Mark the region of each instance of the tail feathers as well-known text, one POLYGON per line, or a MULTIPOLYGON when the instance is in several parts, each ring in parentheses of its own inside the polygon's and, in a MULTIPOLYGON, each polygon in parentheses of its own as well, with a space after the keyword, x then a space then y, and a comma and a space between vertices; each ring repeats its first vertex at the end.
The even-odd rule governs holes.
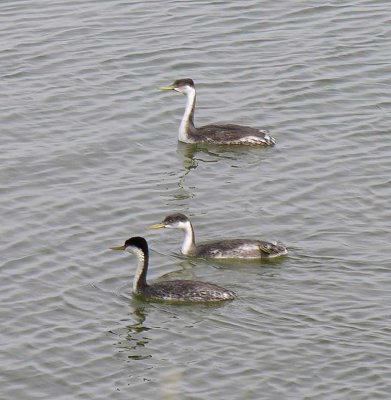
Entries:
POLYGON ((266 253, 266 257, 275 257, 287 254, 287 250, 285 246, 280 242, 260 242, 260 246, 259 247, 261 252, 266 253))
POLYGON ((269 134, 267 130, 261 130, 263 129, 259 130, 264 136, 264 140, 265 144, 270 145, 274 145, 276 142, 275 138, 274 138, 271 136, 269 134))

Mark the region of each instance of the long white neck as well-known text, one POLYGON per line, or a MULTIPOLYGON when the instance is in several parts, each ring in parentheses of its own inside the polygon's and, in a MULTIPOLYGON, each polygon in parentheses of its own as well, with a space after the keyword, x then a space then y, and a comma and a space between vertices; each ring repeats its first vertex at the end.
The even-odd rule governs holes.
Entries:
POLYGON ((194 125, 194 114, 196 98, 196 93, 195 89, 191 87, 187 87, 187 91, 183 93, 187 95, 187 101, 184 114, 182 118, 181 123, 179 129, 179 135, 178 137, 179 141, 187 143, 192 143, 192 141, 189 137, 189 133, 197 131, 194 125))
POLYGON ((133 282, 133 293, 141 293, 143 288, 147 286, 146 279, 148 267, 149 257, 148 253, 144 253, 141 249, 137 248, 133 248, 128 250, 133 253, 137 256, 138 263, 133 282))
POLYGON ((195 236, 193 228, 190 221, 187 221, 187 222, 183 224, 182 228, 185 233, 185 237, 182 246, 181 250, 182 254, 186 255, 190 255, 191 253, 195 251, 196 246, 195 245, 195 236))

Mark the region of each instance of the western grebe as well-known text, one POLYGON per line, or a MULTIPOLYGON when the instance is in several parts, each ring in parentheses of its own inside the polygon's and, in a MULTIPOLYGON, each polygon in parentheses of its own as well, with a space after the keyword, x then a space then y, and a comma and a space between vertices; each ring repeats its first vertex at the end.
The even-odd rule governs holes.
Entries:
POLYGON ((226 124, 222 125, 216 124, 211 124, 196 128, 194 124, 194 117, 196 98, 196 91, 193 79, 187 78, 176 80, 173 84, 168 86, 160 87, 161 90, 173 90, 187 95, 187 102, 184 114, 179 129, 179 141, 187 143, 210 143, 221 144, 244 145, 257 145, 270 146, 275 144, 275 139, 269 135, 267 131, 247 126, 243 126, 234 124, 226 124))
POLYGON ((287 250, 283 244, 279 242, 268 242, 259 240, 245 239, 231 239, 223 240, 202 244, 196 245, 194 231, 191 223, 188 217, 181 213, 177 213, 166 216, 162 223, 151 225, 151 229, 167 228, 180 229, 184 231, 185 235, 181 250, 182 254, 190 256, 210 258, 230 259, 241 258, 253 259, 266 258, 273 258, 287 254, 287 250))
POLYGON ((227 300, 231 300, 235 298, 234 292, 213 284, 190 280, 175 280, 148 284, 146 280, 149 261, 149 251, 147 241, 141 237, 132 237, 125 241, 124 246, 114 246, 109 248, 113 250, 126 250, 131 253, 135 254, 138 258, 138 264, 133 283, 133 293, 152 300, 156 300, 176 302, 214 302, 227 300))

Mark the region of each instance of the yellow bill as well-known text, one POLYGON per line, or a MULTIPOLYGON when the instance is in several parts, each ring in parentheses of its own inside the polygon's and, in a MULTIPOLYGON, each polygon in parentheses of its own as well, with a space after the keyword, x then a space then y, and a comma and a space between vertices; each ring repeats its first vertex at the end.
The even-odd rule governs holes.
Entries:
POLYGON ((165 86, 159 87, 159 90, 167 91, 170 90, 174 90, 174 86, 172 85, 168 85, 170 86, 165 86))
POLYGON ((125 250, 126 248, 126 246, 124 245, 120 246, 113 246, 109 248, 112 250, 125 250))
POLYGON ((159 224, 154 224, 149 226, 149 229, 157 229, 164 228, 165 226, 165 224, 161 223, 157 223, 159 224))

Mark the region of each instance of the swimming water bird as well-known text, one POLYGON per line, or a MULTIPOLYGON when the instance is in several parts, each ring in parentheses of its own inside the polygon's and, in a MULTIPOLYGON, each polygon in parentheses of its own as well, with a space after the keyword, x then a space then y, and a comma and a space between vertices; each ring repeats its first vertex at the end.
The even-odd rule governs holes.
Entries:
POLYGON ((215 302, 227 300, 232 300, 236 297, 234 292, 213 284, 198 281, 188 280, 174 280, 149 284, 146 282, 149 260, 149 251, 147 241, 141 237, 132 237, 125 241, 124 246, 114 246, 109 248, 113 250, 126 250, 131 253, 135 254, 138 258, 138 264, 133 283, 133 293, 148 299, 173 302, 215 302))
POLYGON ((201 143, 243 145, 257 145, 270 146, 275 144, 275 139, 269 135, 266 130, 245 126, 233 124, 212 124, 199 127, 195 127, 194 122, 194 118, 196 98, 196 91, 193 79, 187 78, 176 80, 173 84, 168 86, 160 87, 161 90, 173 90, 187 95, 187 102, 184 114, 179 129, 179 141, 187 143, 201 143))
POLYGON ((181 251, 183 255, 207 258, 229 259, 242 258, 250 259, 269 258, 273 258, 287 254, 287 249, 281 242, 268 242, 259 240, 245 239, 228 239, 196 245, 195 240, 195 234, 191 223, 188 217, 180 213, 176 213, 166 216, 161 223, 155 224, 150 226, 151 229, 168 228, 184 230, 185 236, 181 251))

